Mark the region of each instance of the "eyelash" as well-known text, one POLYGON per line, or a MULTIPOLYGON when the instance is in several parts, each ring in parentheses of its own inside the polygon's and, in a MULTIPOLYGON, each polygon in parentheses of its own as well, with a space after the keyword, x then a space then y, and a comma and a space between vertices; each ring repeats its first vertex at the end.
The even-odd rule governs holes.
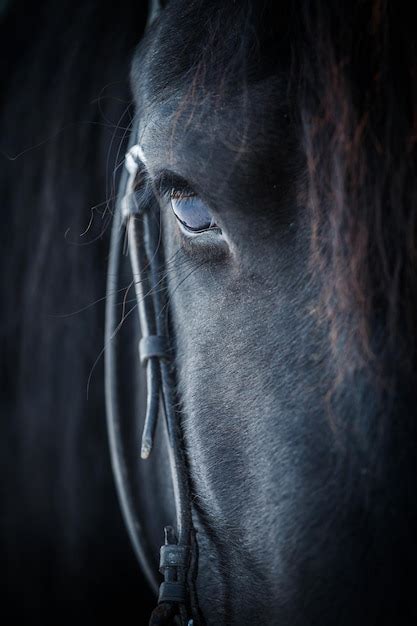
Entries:
POLYGON ((182 199, 180 198, 196 196, 196 194, 187 182, 187 181, 169 172, 164 172, 156 179, 155 183, 161 197, 182 199))
POLYGON ((173 187, 172 187, 169 193, 169 197, 172 199, 181 200, 187 198, 195 197, 196 196, 195 192, 190 189, 180 189, 173 187))

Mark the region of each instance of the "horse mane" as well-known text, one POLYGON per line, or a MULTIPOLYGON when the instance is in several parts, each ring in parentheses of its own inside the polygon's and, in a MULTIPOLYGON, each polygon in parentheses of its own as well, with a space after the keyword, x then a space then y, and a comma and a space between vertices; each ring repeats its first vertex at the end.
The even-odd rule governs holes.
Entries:
POLYGON ((364 368, 372 371, 378 381, 389 385, 394 378, 414 377, 416 360, 417 286, 417 180, 416 157, 417 123, 417 53, 411 13, 405 5, 399 7, 386 0, 373 0, 368 2, 344 3, 304 3, 299 11, 304 48, 299 46, 300 75, 299 96, 303 140, 305 147, 309 177, 308 199, 312 214, 312 265, 324 275, 322 312, 329 323, 332 343, 342 375, 364 368))
POLYGON ((13 621, 39 623, 70 623, 83 617, 95 622, 101 617, 123 619, 137 604, 137 588, 143 585, 118 508, 108 453, 104 403, 102 359, 108 229, 119 164, 123 157, 132 114, 128 77, 130 61, 144 27, 146 4, 123 1, 116 5, 89 0, 80 3, 45 0, 31 4, 14 0, 2 16, 0 41, 2 65, 0 167, 2 211, 1 246, 1 405, 2 513, 0 525, 1 551, 8 592, 4 610, 13 614, 13 621), (96 359, 98 364, 89 382, 96 359))

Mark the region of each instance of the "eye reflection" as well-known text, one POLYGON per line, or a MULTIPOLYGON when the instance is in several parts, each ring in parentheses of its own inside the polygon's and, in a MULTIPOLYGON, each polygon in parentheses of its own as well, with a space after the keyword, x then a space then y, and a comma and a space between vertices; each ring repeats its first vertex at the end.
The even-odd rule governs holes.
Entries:
POLYGON ((170 195, 171 197, 171 207, 178 221, 188 230, 196 233, 214 229, 220 230, 217 226, 206 204, 195 194, 182 191, 172 190, 170 195))

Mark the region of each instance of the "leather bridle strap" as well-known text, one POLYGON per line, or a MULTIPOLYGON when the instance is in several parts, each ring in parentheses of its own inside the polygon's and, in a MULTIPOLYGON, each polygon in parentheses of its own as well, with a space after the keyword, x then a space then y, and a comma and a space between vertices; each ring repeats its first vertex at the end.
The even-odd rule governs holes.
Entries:
MULTIPOLYGON (((165 318, 166 308, 164 282, 164 273, 160 229, 159 203, 152 187, 147 181, 145 170, 140 158, 140 148, 133 144, 126 156, 125 163, 127 174, 123 176, 113 226, 110 272, 115 263, 114 256, 122 254, 121 241, 126 231, 128 240, 129 254, 135 288, 141 336, 139 350, 141 363, 146 368, 147 404, 142 440, 141 457, 147 459, 152 450, 158 416, 162 412, 165 418, 170 472, 173 486, 176 516, 176 528, 165 527, 165 545, 161 547, 160 570, 164 578, 159 590, 158 606, 153 613, 150 625, 179 624, 183 626, 190 624, 191 607, 196 605, 190 569, 192 532, 190 499, 187 472, 178 417, 174 407, 174 387, 171 375, 171 365, 169 340, 165 333, 165 318)), ((110 421, 120 421, 114 397, 116 366, 108 356, 106 364, 106 387, 107 403, 110 421)), ((123 506, 123 493, 125 489, 123 472, 119 472, 119 488, 122 492, 122 506, 131 536, 135 534, 132 507, 123 506)), ((114 323, 107 329, 106 343, 112 342, 115 323, 114 310, 110 315, 114 323)), ((149 565, 144 558, 144 549, 138 549, 137 553, 142 564, 149 570, 149 565)), ((119 285, 113 282, 111 288, 117 293, 119 285)))
MULTIPOLYGON (((123 514, 136 554, 147 578, 153 588, 157 587, 156 577, 147 554, 147 548, 135 508, 135 495, 129 483, 121 432, 122 424, 118 399, 118 367, 117 332, 119 327, 117 294, 120 288, 123 243, 127 234, 130 260, 136 296, 141 338, 139 345, 140 360, 146 371, 147 400, 140 456, 145 460, 151 453, 159 414, 163 413, 166 426, 168 455, 176 512, 175 529, 170 526, 164 527, 165 542, 160 551, 160 571, 165 577, 159 588, 158 606, 153 612, 150 622, 151 626, 196 626, 201 623, 194 585, 197 556, 195 539, 191 519, 191 504, 187 471, 178 416, 175 412, 170 343, 165 331, 165 316, 166 308, 161 237, 159 203, 153 189, 147 182, 139 146, 135 144, 135 132, 132 133, 119 186, 111 237, 107 290, 105 345, 105 379, 107 418, 112 463, 123 514)), ((148 27, 159 15, 164 4, 161 0, 149 0, 148 27)))

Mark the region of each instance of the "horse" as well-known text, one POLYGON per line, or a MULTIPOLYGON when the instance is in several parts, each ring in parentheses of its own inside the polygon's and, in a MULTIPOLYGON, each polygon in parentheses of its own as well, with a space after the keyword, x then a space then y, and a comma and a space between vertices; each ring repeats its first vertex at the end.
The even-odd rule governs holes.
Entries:
MULTIPOLYGON (((415 622, 417 610, 413 598, 416 577, 416 429, 415 425, 416 373, 416 55, 411 12, 380 0, 346 3, 303 2, 172 0, 164 4, 141 39, 132 60, 131 81, 135 114, 126 127, 135 143, 136 166, 130 194, 156 207, 159 237, 151 240, 147 263, 162 254, 163 261, 151 290, 165 299, 161 313, 168 331, 177 445, 182 455, 190 519, 192 564, 185 603, 194 624, 337 624, 343 626, 415 622)), ((155 572, 163 527, 176 521, 169 462, 170 441, 159 422, 149 461, 138 460, 137 414, 141 399, 136 349, 139 327, 131 313, 142 305, 128 288, 141 286, 142 275, 133 274, 119 306, 122 355, 121 418, 127 418, 127 482, 131 481, 143 545, 155 572)), ((129 239, 130 250, 138 248, 134 230, 129 239)))

